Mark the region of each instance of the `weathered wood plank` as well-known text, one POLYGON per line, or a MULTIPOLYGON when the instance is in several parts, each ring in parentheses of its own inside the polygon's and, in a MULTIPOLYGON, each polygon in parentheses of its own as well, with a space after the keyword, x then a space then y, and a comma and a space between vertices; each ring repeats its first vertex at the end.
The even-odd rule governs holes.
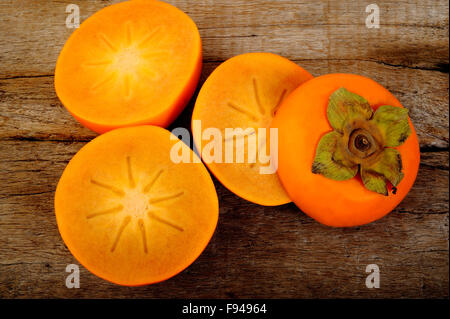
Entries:
MULTIPOLYGON (((446 148, 449 144, 449 83, 448 74, 428 70, 408 69, 379 64, 374 62, 338 60, 303 60, 296 62, 311 72, 315 76, 328 73, 340 72, 361 74, 372 78, 385 86, 397 96, 404 106, 410 108, 410 115, 417 130, 421 146, 446 148)), ((24 138, 33 139, 78 140, 88 140, 97 135, 78 124, 62 106, 54 92, 53 77, 22 78, 0 80, 0 139, 24 138)), ((191 102, 179 119, 172 126, 180 126, 189 127, 191 114, 195 100, 195 95, 191 102)), ((219 63, 205 63, 201 80, 198 89, 206 78, 219 63)))
MULTIPOLYGON (((196 297, 372 297, 448 297, 448 152, 430 152, 423 155, 418 178, 411 192, 395 211, 381 220, 366 226, 348 229, 334 229, 320 225, 302 213, 292 204, 273 208, 254 205, 235 196, 216 181, 221 208, 219 226, 208 248, 194 264, 180 275, 162 284, 132 289, 133 297, 192 297, 192 291, 196 291, 196 297), (379 264, 382 275, 381 288, 375 291, 365 288, 365 266, 371 263, 379 264)), ((67 162, 84 143, 80 142, 69 143, 46 141, 1 141, 0 146, 1 183, 0 203, 0 296, 5 297, 122 297, 129 296, 130 288, 118 287, 97 278, 82 268, 82 290, 69 290, 64 286, 65 265, 76 262, 65 247, 58 233, 53 210, 53 194, 59 177, 67 162)))
MULTIPOLYGON (((163 283, 141 287, 127 288, 110 284, 96 277, 81 267, 81 289, 69 289, 65 288, 65 267, 69 264, 78 262, 68 253, 60 254, 65 248, 55 246, 55 256, 40 261, 12 263, 0 265, 0 296, 7 298, 29 297, 82 298, 127 298, 184 298, 191 299, 194 293, 196 298, 284 298, 417 298, 448 297, 448 251, 444 244, 437 249, 428 247, 430 238, 417 235, 417 228, 433 234, 442 224, 448 226, 448 217, 441 215, 437 218, 428 216, 421 219, 412 216, 392 216, 389 227, 383 220, 359 230, 348 230, 324 228, 293 212, 272 213, 261 216, 255 211, 247 215, 236 210, 226 216, 222 213, 220 226, 207 249, 187 270, 163 283), (379 289, 366 289, 365 284, 365 267, 373 262, 380 267, 381 280, 379 289), (265 218, 265 223, 251 226, 255 219, 265 218), (287 223, 296 229, 283 230, 287 223), (391 244, 392 236, 398 244, 391 244), (273 257, 267 259, 267 253, 273 257), (238 222, 244 226, 237 227, 238 222)), ((61 241, 55 236, 54 240, 61 245, 61 241)), ((442 244, 446 238, 441 238, 442 244)))
MULTIPOLYGON (((442 70, 448 70, 448 13, 449 4, 445 1, 408 1, 400 3, 391 0, 377 1, 381 11, 381 29, 369 29, 365 27, 366 12, 365 14, 366 1, 343 0, 339 1, 245 1, 196 1, 194 5, 188 0, 169 1, 190 14, 199 27, 203 42, 205 61, 222 61, 237 54, 254 51, 267 51, 277 53, 294 60, 307 59, 338 59, 369 60, 408 67, 442 70)), ((59 1, 21 1, 7 0, 0 3, 0 11, 3 17, 0 21, 0 42, 9 44, 0 48, 0 78, 52 74, 59 51, 72 31, 65 26, 66 15, 65 10, 67 3, 59 1)), ((82 20, 88 17, 101 8, 117 1, 72 1, 80 6, 82 20)))

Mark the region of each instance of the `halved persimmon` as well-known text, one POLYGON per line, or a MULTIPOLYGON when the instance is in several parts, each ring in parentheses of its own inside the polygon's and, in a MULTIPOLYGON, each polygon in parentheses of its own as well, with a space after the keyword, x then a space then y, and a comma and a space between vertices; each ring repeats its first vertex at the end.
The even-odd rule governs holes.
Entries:
POLYGON ((369 223, 382 217, 394 209, 405 197, 414 183, 418 170, 420 158, 419 143, 413 126, 408 116, 408 112, 390 92, 379 84, 365 77, 349 74, 330 74, 315 78, 301 86, 285 99, 275 116, 272 126, 278 128, 279 138, 278 174, 288 194, 300 209, 313 218, 324 224, 332 226, 353 226, 369 223))
POLYGON ((115 128, 143 124, 150 124, 165 127, 170 124, 183 109, 193 94, 201 72, 202 57, 200 36, 195 23, 184 13, 175 7, 160 1, 147 1, 138 0, 124 2, 109 6, 99 11, 82 23, 79 29, 75 30, 64 46, 57 61, 55 72, 55 87, 57 95, 67 109, 79 122, 98 133, 102 133, 115 128))
MULTIPOLYGON (((95 275, 117 284, 133 286, 155 283, 172 277, 190 265, 201 253, 207 245, 214 232, 218 218, 218 199, 214 185, 208 172, 202 163, 173 163, 170 157, 171 148, 180 141, 168 131, 157 126, 137 126, 137 127, 117 129, 99 136, 84 146, 71 160, 64 171, 57 187, 55 198, 55 212, 60 233, 67 246, 76 259, 95 275)), ((185 144, 183 152, 193 152, 185 144)))
POLYGON ((266 132, 278 107, 283 99, 297 87, 313 77, 306 71, 291 61, 278 55, 267 53, 248 53, 233 57, 217 67, 208 78, 201 89, 196 101, 192 117, 192 128, 195 144, 207 166, 223 185, 238 196, 257 204, 271 206, 284 204, 291 201, 283 189, 276 174, 276 170, 268 169, 266 173, 262 170, 271 164, 261 162, 261 154, 267 155, 270 151, 270 132, 266 132), (211 129, 219 129, 220 139, 213 135, 211 129), (204 159, 211 154, 215 158, 210 161, 204 159), (250 140, 254 145, 250 153, 250 140), (210 147, 210 143, 215 143, 216 148, 210 147), (227 130, 235 134, 228 135, 227 130), (241 131, 232 132, 236 129, 241 131))

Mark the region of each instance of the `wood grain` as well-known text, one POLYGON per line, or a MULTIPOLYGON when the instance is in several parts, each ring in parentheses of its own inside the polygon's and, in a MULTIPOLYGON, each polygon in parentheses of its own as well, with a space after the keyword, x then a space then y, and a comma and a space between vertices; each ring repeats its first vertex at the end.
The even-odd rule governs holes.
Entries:
MULTIPOLYGON (((382 1, 378 2, 381 12, 381 29, 367 29, 365 25, 365 6, 371 2, 350 0, 340 1, 260 1, 256 0, 206 1, 175 0, 170 2, 189 14, 198 25, 203 42, 204 61, 222 61, 239 53, 258 51, 270 51, 294 60, 320 60, 324 59, 365 60, 406 67, 437 70, 448 69, 448 12, 449 6, 448 2, 431 0, 423 1, 382 1)), ((0 48, 0 78, 24 76, 49 75, 53 73, 57 55, 72 30, 65 27, 67 1, 48 1, 44 4, 38 0, 4 0, 0 5, 3 18, 0 22, 2 33, 2 43, 9 43, 0 48)), ((101 8, 120 1, 69 1, 79 5, 83 20, 101 8)))
MULTIPOLYGON (((65 27, 65 6, 70 3, 79 4, 83 20, 103 7, 119 1, 5 0, 0 5, 0 147, 0 298, 78 297, 116 298, 343 298, 448 298, 449 272, 448 226, 449 212, 449 148, 448 2, 427 0, 377 1, 381 11, 381 29, 366 29, 365 24, 367 1, 331 1, 183 0, 168 1, 189 14, 198 25, 203 40, 204 64, 200 85, 217 65, 229 57, 245 52, 268 51, 288 57, 315 75, 337 72, 356 73, 370 77, 387 87, 408 108, 419 137, 422 152, 420 171, 413 189, 395 211, 379 221, 361 227, 338 229, 322 226, 303 214, 292 204, 272 208, 255 205, 236 197, 215 180, 220 202, 220 220, 215 235, 205 251, 191 267, 168 281, 151 286, 131 288, 117 286, 96 278, 81 266, 81 289, 65 288, 66 264, 76 263, 59 236, 53 210, 54 190, 64 167, 77 150, 96 135, 76 122, 63 107, 53 91, 53 71, 59 51, 72 31, 65 27), (373 262, 380 266, 381 288, 367 290, 365 267, 373 262)), ((195 97, 171 127, 188 127, 195 97)))

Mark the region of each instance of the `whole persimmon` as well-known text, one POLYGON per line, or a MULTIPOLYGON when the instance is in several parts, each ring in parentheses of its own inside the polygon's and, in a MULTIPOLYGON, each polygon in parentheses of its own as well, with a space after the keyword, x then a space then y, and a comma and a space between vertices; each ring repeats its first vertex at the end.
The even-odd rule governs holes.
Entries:
POLYGON ((420 156, 418 139, 413 126, 408 116, 408 110, 385 88, 369 78, 351 74, 329 74, 312 79, 298 88, 283 101, 272 123, 272 127, 278 128, 279 143, 278 166, 278 174, 287 193, 299 208, 311 217, 324 224, 337 227, 354 226, 370 223, 388 214, 402 201, 412 187, 418 171, 420 156))

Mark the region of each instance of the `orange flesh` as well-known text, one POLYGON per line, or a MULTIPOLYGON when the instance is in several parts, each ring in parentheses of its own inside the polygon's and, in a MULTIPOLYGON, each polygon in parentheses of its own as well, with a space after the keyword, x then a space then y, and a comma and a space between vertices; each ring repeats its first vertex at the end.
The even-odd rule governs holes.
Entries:
MULTIPOLYGON (((170 140, 171 132, 155 126, 140 126, 138 127, 117 129, 96 138, 84 146, 73 158, 65 169, 57 187, 55 198, 55 211, 58 225, 62 238, 71 252, 78 261, 94 274, 114 283, 131 286, 155 283, 172 277, 190 265, 203 252, 215 229, 218 218, 218 200, 214 185, 209 174, 202 163, 182 164, 174 164, 170 158, 170 148, 180 140, 170 140)), ((195 156, 187 146, 182 144, 185 149, 195 156)))
MULTIPOLYGON (((280 56, 268 53, 248 53, 231 58, 219 66, 207 79, 199 93, 192 116, 194 132, 194 120, 200 120, 202 130, 209 128, 218 128, 222 133, 222 157, 224 162, 226 143, 233 143, 234 153, 236 149, 236 138, 225 140, 225 128, 253 128, 256 133, 257 148, 269 156, 270 143, 258 138, 258 128, 268 128, 271 122, 274 112, 284 98, 297 87, 312 77, 309 73, 294 63, 280 56)), ((255 163, 250 163, 248 153, 248 137, 244 137, 245 155, 245 163, 205 163, 217 178, 231 191, 242 198, 261 205, 271 206, 284 204, 291 201, 283 189, 276 174, 260 174, 260 167, 269 165, 260 162, 258 155, 255 163)), ((194 140, 198 150, 200 137, 194 133, 194 140)), ((202 138, 202 150, 211 141, 202 138)))
POLYGON ((279 128, 279 158, 278 173, 283 185, 291 198, 301 210, 321 223, 332 226, 353 226, 369 223, 382 217, 394 209, 405 197, 414 183, 418 170, 420 158, 419 144, 414 128, 410 122, 412 133, 403 145, 397 148, 402 157, 404 178, 397 187, 397 193, 384 196, 368 190, 364 187, 358 174, 355 178, 345 181, 336 181, 311 172, 312 165, 317 145, 321 137, 332 129, 327 119, 326 111, 330 94, 339 88, 342 87, 367 99, 374 110, 381 105, 389 105, 402 107, 399 101, 387 90, 377 83, 365 77, 349 74, 330 74, 315 78, 294 91, 282 104, 271 126, 279 128))
POLYGON ((171 123, 187 104, 195 89, 201 70, 201 40, 195 23, 185 14, 173 6, 159 1, 141 1, 137 0, 119 3, 102 9, 89 18, 71 35, 61 52, 57 62, 55 73, 55 88, 58 96, 70 113, 85 126, 100 133, 119 127, 143 124, 151 124, 165 127, 171 123))

